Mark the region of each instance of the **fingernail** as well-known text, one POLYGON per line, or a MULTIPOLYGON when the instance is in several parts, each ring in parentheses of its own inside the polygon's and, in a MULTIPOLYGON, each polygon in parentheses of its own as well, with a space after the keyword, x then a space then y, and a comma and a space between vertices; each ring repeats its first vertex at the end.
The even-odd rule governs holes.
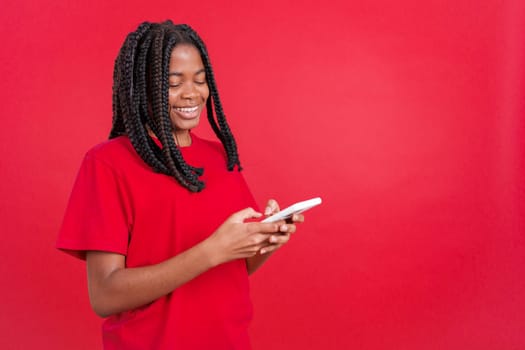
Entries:
POLYGON ((266 252, 266 248, 265 250, 264 248, 260 250, 260 254, 265 254, 266 252))
POLYGON ((272 242, 272 243, 277 241, 277 237, 273 236, 270 237, 270 242, 272 242))
POLYGON ((272 211, 270 207, 266 207, 264 214, 266 215, 270 215, 272 211))

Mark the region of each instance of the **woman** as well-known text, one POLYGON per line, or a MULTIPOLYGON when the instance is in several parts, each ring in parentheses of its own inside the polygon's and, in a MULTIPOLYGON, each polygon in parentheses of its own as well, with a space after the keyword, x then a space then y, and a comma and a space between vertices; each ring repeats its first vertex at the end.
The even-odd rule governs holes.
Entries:
MULTIPOLYGON (((58 248, 86 260, 90 301, 95 312, 102 317, 108 317, 103 326, 104 349, 245 349, 250 347, 247 330, 252 314, 248 278, 273 252, 287 242, 303 217, 297 214, 290 222, 258 223, 262 214, 255 211, 256 204, 241 174, 236 144, 223 113, 206 48, 196 32, 186 25, 175 25, 169 21, 162 23, 143 23, 127 37, 115 62, 113 96, 113 123, 110 140, 94 147, 86 154, 73 189, 57 244, 58 248), (207 109, 207 118, 221 143, 203 140, 190 131, 198 125, 203 108, 207 109)), ((279 211, 277 202, 269 200, 264 215, 279 211)))

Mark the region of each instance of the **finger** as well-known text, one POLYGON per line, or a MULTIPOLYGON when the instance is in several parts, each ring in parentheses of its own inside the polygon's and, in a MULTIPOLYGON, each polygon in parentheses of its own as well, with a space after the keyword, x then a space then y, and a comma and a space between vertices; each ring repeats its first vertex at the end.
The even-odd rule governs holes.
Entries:
POLYGON ((248 219, 254 218, 258 218, 262 216, 262 214, 256 211, 252 208, 246 208, 242 210, 231 215, 230 218, 233 222, 241 223, 248 219))
POLYGON ((292 222, 296 222, 300 223, 304 222, 304 215, 300 214, 294 214, 292 217, 292 222))
POLYGON ((269 241, 270 243, 275 244, 281 245, 287 243, 290 239, 290 234, 286 234, 282 235, 274 235, 270 236, 269 241))
POLYGON ((279 231, 283 233, 294 233, 296 230, 296 226, 297 225, 288 223, 289 224, 283 224, 279 226, 279 231))
POLYGON ((268 241, 271 236, 270 234, 254 234, 249 237, 248 245, 250 246, 255 245, 267 244, 268 241))
POLYGON ((270 234, 252 234, 240 243, 235 249, 235 253, 239 254, 248 253, 259 250, 264 247, 270 244, 269 242, 270 234))
POLYGON ((259 244, 261 245, 256 245, 245 247, 237 252, 237 255, 242 256, 253 256, 255 255, 262 250, 264 250, 270 245, 266 244, 259 244))
POLYGON ((263 248, 259 251, 261 255, 273 252, 279 249, 282 245, 278 244, 273 244, 263 248))
POLYGON ((255 246, 261 246, 265 244, 269 244, 269 238, 270 238, 272 234, 270 233, 251 233, 240 240, 237 244, 236 249, 241 250, 245 250, 243 249, 255 246))
POLYGON ((270 244, 267 238, 266 240, 258 244, 251 245, 247 246, 245 246, 237 250, 236 253, 241 254, 245 254, 250 255, 259 252, 267 247, 275 245, 275 244, 270 244))
POLYGON ((255 256, 258 252, 259 254, 262 248, 263 249, 265 248, 263 246, 252 246, 248 247, 245 247, 244 249, 236 251, 234 256, 237 258, 246 258, 255 256))
POLYGON ((276 200, 272 199, 268 200, 264 213, 267 216, 274 214, 280 211, 279 205, 278 204, 276 200))
POLYGON ((268 223, 254 222, 249 224, 248 228, 249 232, 254 233, 274 233, 279 232, 279 224, 275 223, 268 223))

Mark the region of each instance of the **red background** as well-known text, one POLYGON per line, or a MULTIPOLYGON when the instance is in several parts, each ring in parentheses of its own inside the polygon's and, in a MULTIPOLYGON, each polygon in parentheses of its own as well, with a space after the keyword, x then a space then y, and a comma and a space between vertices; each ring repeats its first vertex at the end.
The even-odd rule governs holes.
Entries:
MULTIPOLYGON (((59 1, 3 0, 0 17, 2 44, 0 63, 1 110, 0 221, 2 225, 0 311, 0 349, 91 349, 100 348, 100 321, 89 308, 84 264, 54 250, 54 243, 73 180, 85 150, 106 138, 110 128, 112 63, 126 34, 144 20, 171 19, 193 25, 208 44, 227 115, 238 140, 246 176, 260 204, 274 196, 284 205, 315 196, 322 196, 325 204, 311 211, 293 241, 251 279, 256 315, 251 329, 254 349, 525 349, 525 208, 524 201, 525 141, 525 6, 522 0, 337 1, 195 2, 159 1, 59 1)), ((208 127, 201 127, 200 134, 211 135, 208 127)))

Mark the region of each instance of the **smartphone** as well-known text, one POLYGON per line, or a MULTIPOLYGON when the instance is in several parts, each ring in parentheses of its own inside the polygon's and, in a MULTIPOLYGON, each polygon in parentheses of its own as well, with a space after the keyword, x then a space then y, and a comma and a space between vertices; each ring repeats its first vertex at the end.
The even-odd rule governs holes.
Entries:
POLYGON ((277 213, 270 216, 261 221, 263 223, 269 223, 289 219, 295 214, 301 213, 318 205, 322 203, 322 199, 319 197, 299 202, 296 203, 282 210, 277 213))

